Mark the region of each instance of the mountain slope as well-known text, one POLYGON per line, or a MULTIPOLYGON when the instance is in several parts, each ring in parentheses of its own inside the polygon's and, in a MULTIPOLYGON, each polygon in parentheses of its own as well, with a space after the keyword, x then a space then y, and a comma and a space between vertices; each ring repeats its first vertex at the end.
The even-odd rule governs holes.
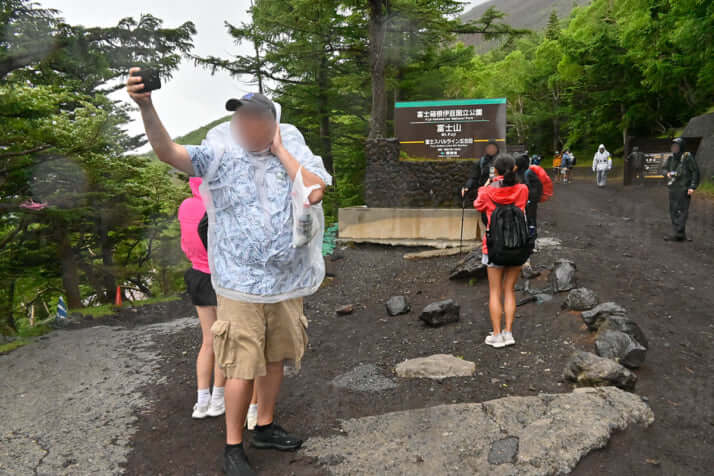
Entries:
MULTIPOLYGON (((231 115, 227 116, 223 117, 196 129, 184 135, 175 138, 174 141, 179 144, 186 145, 198 145, 202 142, 209 130, 218 125, 231 119, 231 115)), ((151 150, 148 152, 140 154, 158 160, 154 152, 151 150)))
MULTIPOLYGON (((462 21, 466 22, 480 18, 488 8, 493 7, 506 14, 503 22, 515 27, 528 29, 536 31, 546 26, 551 13, 554 9, 561 19, 566 18, 574 6, 588 4, 589 0, 491 0, 474 7, 461 16, 462 21)), ((480 46, 484 43, 479 35, 461 35, 459 39, 468 45, 480 46)))

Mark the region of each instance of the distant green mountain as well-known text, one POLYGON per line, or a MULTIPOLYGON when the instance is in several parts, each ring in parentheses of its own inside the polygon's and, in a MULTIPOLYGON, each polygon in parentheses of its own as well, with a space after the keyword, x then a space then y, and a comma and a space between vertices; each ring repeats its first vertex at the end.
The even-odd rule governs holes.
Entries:
POLYGON ((216 120, 208 124, 177 138, 174 139, 176 143, 186 145, 196 144, 200 144, 205 137, 208 131, 220 124, 229 121, 232 117, 229 115, 222 118, 216 120))
MULTIPOLYGON (((491 0, 474 7, 461 16, 463 22, 479 19, 488 8, 493 7, 506 14, 504 22, 514 27, 529 29, 535 31, 540 30, 546 26, 551 13, 554 9, 561 19, 566 18, 575 6, 588 4, 591 0, 491 0)), ((494 42, 483 42, 481 35, 460 35, 459 40, 468 45, 476 46, 478 50, 488 49, 498 43, 494 42)))
MULTIPOLYGON (((182 136, 175 138, 174 141, 179 144, 186 145, 197 145, 201 143, 206 136, 207 132, 216 126, 231 119, 231 115, 228 115, 196 129, 182 136)), ((153 151, 148 151, 145 155, 154 159, 158 159, 153 151)))

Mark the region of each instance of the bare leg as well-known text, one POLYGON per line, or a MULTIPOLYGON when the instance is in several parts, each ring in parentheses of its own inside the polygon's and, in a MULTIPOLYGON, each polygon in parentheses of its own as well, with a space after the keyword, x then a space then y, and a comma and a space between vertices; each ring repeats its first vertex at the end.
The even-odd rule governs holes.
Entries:
POLYGON ((504 301, 505 321, 505 328, 506 332, 512 332, 512 326, 515 316, 516 306, 516 302, 514 290, 515 285, 519 278, 521 270, 521 266, 505 267, 503 283, 504 301))
POLYGON ((283 376, 283 361, 278 362, 269 362, 266 367, 267 375, 262 377, 256 377, 256 388, 258 408, 258 420, 257 424, 261 426, 273 423, 275 407, 283 376))
POLYGON ((253 393, 252 396, 250 404, 256 404, 258 403, 257 390, 257 385, 254 385, 253 393))
POLYGON ((196 306, 202 333, 202 343, 196 361, 197 389, 206 389, 210 388, 211 378, 215 366, 215 385, 219 387, 223 387, 224 379, 222 371, 214 364, 213 337, 210 328, 216 320, 216 306, 196 306))
POLYGON ((502 301, 503 289, 503 280, 504 268, 489 267, 487 270, 489 286, 489 306, 490 316, 493 328, 493 334, 496 335, 501 333, 501 318, 503 311, 502 301))
POLYGON ((235 379, 227 379, 225 384, 226 430, 226 443, 230 445, 241 443, 243 440, 243 428, 245 424, 246 416, 253 391, 253 380, 235 379))

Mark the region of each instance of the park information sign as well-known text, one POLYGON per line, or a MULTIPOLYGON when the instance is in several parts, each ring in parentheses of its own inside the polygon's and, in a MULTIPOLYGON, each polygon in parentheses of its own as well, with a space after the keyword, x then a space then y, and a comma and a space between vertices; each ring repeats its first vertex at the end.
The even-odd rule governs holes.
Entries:
POLYGON ((484 154, 486 144, 491 140, 505 144, 506 130, 506 98, 494 98, 492 99, 476 99, 400 102, 395 103, 395 124, 396 134, 400 144, 400 150, 410 158, 419 159, 478 159, 484 154))

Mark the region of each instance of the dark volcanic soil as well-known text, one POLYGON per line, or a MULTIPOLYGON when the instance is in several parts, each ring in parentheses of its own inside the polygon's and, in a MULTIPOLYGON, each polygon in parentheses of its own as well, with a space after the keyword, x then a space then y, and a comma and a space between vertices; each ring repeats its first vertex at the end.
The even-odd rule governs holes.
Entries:
MULTIPOLYGON (((496 351, 481 343, 489 330, 486 283, 451 282, 446 277, 459 256, 410 261, 401 257, 412 249, 358 245, 337 252, 345 257, 335 262, 336 273, 317 294, 306 300, 310 340, 301 375, 285 379, 278 408, 278 422, 306 438, 335 432, 341 419, 454 402, 477 402, 505 396, 570 391, 570 385, 560 381, 564 362, 574 349, 593 350, 592 335, 585 329, 578 314, 559 310, 564 294, 545 304, 532 303, 519 308, 514 329, 517 345, 496 351), (476 362, 476 376, 441 381, 404 380, 393 377, 393 366, 406 358, 447 352, 476 362), (362 363, 371 363, 399 383, 397 388, 371 393, 339 389, 330 381, 362 363), (438 329, 424 328, 417 316, 426 303, 453 297, 461 306, 461 321, 438 329), (384 301, 394 294, 407 295, 413 312, 392 318, 385 314, 384 301), (336 307, 354 303, 355 313, 336 317, 336 307)), ((558 257, 570 258, 577 263, 579 284, 594 289, 602 301, 613 300, 626 307, 648 336, 650 348, 645 365, 638 372, 637 393, 647 397, 658 420, 648 429, 634 428, 615 436, 606 448, 585 457, 573 473, 580 475, 687 475, 710 474, 714 428, 712 372, 714 285, 711 272, 714 261, 714 206, 701 198, 694 199, 689 228, 694 242, 668 244, 661 237, 669 231, 665 191, 659 188, 610 186, 602 191, 587 183, 557 185, 555 199, 541 208, 541 235, 562 239, 562 247, 543 251, 532 258, 535 267, 547 267, 558 257)), ((145 389, 154 405, 140 416, 140 429, 133 439, 134 450, 127 466, 128 474, 215 475, 219 473, 224 437, 223 419, 193 421, 190 416, 195 397, 195 358, 200 340, 199 326, 157 340, 165 360, 156 384, 145 389)), ((327 469, 298 453, 284 453, 248 449, 249 458, 263 475, 328 475, 327 469)), ((184 301, 157 312, 153 307, 140 308, 134 314, 147 321, 186 316, 191 307, 184 301)), ((544 286, 547 272, 532 285, 544 286)))

